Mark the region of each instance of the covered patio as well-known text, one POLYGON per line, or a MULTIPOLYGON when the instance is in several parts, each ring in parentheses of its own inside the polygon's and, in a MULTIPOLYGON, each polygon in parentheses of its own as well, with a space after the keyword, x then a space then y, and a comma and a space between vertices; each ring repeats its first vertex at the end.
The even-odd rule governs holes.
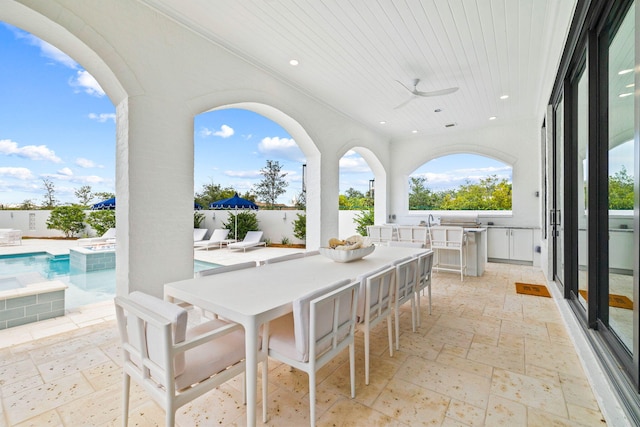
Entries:
MULTIPOLYGON (((375 223, 417 224, 426 215, 408 210, 408 175, 425 162, 450 153, 474 153, 497 159, 513 167, 512 210, 488 219, 497 226, 532 228, 534 266, 488 263, 484 276, 464 280, 440 272, 434 278, 434 312, 415 335, 409 330, 406 310, 402 318, 401 351, 391 359, 385 356, 384 331, 378 335, 372 385, 365 387, 359 370, 356 400, 347 398, 345 357, 327 367, 319 385, 318 411, 320 424, 412 425, 430 421, 437 425, 594 425, 631 423, 612 390, 612 375, 603 372, 581 329, 553 279, 554 243, 548 214, 553 207, 551 116, 547 108, 577 5, 588 8, 578 1, 416 1, 340 2, 163 0, 74 1, 0 0, 0 19, 36 35, 71 56, 98 81, 116 108, 116 177, 118 240, 116 252, 117 295, 140 291, 162 297, 164 284, 193 277, 193 214, 194 116, 213 109, 242 108, 257 112, 284 127, 306 156, 307 250, 316 249, 340 234, 338 208, 340 158, 352 149, 361 154, 375 175, 375 223), (548 284, 554 298, 516 295, 514 281, 548 284), (455 87, 459 89, 444 96, 418 95, 455 87), (418 78, 421 84, 412 92, 409 86, 418 78)), ((94 310, 80 312, 75 323, 36 330, 0 331, 12 343, 2 350, 2 414, 7 425, 55 423, 72 426, 79 418, 92 425, 119 424, 121 379, 117 333, 108 303, 94 310), (20 331, 32 339, 13 340, 20 331)), ((272 425, 303 424, 307 419, 305 378, 273 363, 270 414, 272 425)), ((184 426, 220 420, 221 424, 244 424, 237 380, 177 412, 177 422, 184 426)), ((141 393, 135 393, 131 421, 146 425, 161 424, 163 414, 141 393)))
MULTIPOLYGON (((405 305, 401 317, 400 351, 389 357, 384 322, 372 334, 371 384, 364 385, 363 334, 356 335, 356 399, 348 397, 348 351, 320 371, 318 379, 318 425, 387 425, 392 426, 441 425, 488 426, 605 425, 599 406, 554 299, 516 294, 513 282, 542 283, 543 274, 535 267, 490 263, 482 278, 467 278, 462 284, 456 274, 436 273, 433 280, 433 313, 429 316, 427 297, 422 297, 422 325, 415 334, 411 330, 411 309, 405 305)), ((84 308, 63 318, 0 331, 0 372, 4 382, 0 388, 4 418, 7 425, 63 425, 112 426, 121 425, 122 386, 121 353, 112 302, 84 308)), ((269 425, 308 425, 307 375, 272 361, 269 366, 269 425)), ((246 418, 238 378, 179 409, 176 417, 177 425, 185 427, 197 425, 244 425, 246 418)), ((165 413, 136 385, 132 392, 130 425, 163 425, 165 413)))

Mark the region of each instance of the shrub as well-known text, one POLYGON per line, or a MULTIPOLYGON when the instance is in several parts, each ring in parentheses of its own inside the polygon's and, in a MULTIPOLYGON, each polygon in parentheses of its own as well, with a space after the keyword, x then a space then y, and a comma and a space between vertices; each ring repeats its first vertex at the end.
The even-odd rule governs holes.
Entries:
POLYGON ((88 216, 86 220, 87 224, 91 227, 96 231, 98 235, 103 235, 108 229, 116 227, 116 219, 114 210, 99 210, 97 211, 92 211, 88 216))
POLYGON ((297 219, 293 223, 294 228, 293 235, 297 238, 301 240, 306 240, 306 214, 297 214, 297 219))
POLYGON ((290 243, 290 239, 288 238, 289 237, 283 236, 281 240, 281 244, 284 245, 289 245, 290 243))
POLYGON ((85 229, 85 223, 84 225, 85 216, 83 209, 80 205, 72 205, 68 206, 59 206, 52 209, 48 220, 47 221, 47 229, 55 229, 63 231, 67 238, 81 232, 85 229))
POLYGON ((236 216, 237 218, 237 239, 240 240, 244 239, 248 231, 259 231, 257 216, 254 212, 246 211, 242 211, 237 214, 231 213, 229 214, 227 223, 223 223, 224 227, 230 230, 229 234, 230 238, 236 238, 236 216))
POLYGON ((205 214, 201 212, 194 212, 194 228, 200 228, 201 223, 205 220, 205 214))
POLYGON ((367 236, 367 226, 374 224, 374 209, 362 210, 359 214, 356 214, 353 220, 357 225, 356 229, 359 234, 363 236, 367 236))

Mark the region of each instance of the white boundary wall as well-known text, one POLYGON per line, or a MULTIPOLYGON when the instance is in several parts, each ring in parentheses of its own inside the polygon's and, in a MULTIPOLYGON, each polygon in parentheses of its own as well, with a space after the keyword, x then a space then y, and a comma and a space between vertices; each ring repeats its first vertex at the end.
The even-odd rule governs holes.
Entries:
MULTIPOLYGON (((9 228, 21 230, 24 236, 31 237, 65 237, 61 231, 48 229, 46 225, 50 212, 49 210, 31 210, 27 211, 13 210, 0 210, 0 228, 9 228)), ((280 243, 284 236, 288 238, 290 243, 305 243, 293 236, 293 223, 297 218, 297 214, 304 214, 304 211, 296 210, 258 210, 256 212, 259 223, 259 229, 264 232, 264 238, 269 240, 273 243, 280 243)), ((211 231, 216 228, 224 228, 223 223, 227 222, 229 213, 234 211, 218 210, 203 210, 198 212, 205 213, 205 219, 200 228, 207 228, 211 231)), ((356 234, 356 226, 353 222, 353 217, 361 211, 341 211, 339 213, 339 237, 344 238, 356 234)), ((87 235, 91 236, 95 235, 95 231, 87 228, 87 235)))

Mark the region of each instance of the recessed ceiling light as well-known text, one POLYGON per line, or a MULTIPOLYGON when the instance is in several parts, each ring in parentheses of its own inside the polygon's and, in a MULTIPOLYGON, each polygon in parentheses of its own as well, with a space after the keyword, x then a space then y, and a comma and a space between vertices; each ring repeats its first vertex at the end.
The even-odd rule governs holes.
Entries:
POLYGON ((379 123, 382 125, 384 125, 388 122, 384 121, 381 121, 379 123))
POLYGON ((417 132, 418 134, 418 130, 413 130, 412 133, 416 134, 417 132))
POLYGON ((295 59, 292 59, 289 61, 290 65, 295 66, 299 65, 299 61, 295 59))
POLYGON ((619 70, 618 75, 622 75, 627 74, 633 72, 633 69, 625 69, 620 71, 619 70))
POLYGON ((488 118, 490 119, 488 120, 494 120, 498 117, 494 116, 492 116, 488 118))
POLYGON ((636 84, 632 83, 625 86, 627 88, 631 88, 635 86, 635 85, 636 84))
POLYGON ((438 113, 442 111, 442 109, 438 108, 433 111, 437 113, 438 113))
POLYGON ((621 98, 633 95, 633 93, 629 92, 630 93, 625 93, 619 94, 620 99, 621 98))
POLYGON ((504 95, 500 96, 500 99, 504 100, 509 98, 509 95, 504 95))

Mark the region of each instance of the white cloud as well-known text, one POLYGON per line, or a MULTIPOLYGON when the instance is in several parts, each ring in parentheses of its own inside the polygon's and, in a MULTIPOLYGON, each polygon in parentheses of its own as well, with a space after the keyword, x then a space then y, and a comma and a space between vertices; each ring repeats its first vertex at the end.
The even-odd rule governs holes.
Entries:
POLYGON ((54 46, 28 33, 10 25, 6 24, 3 25, 12 31, 17 40, 23 40, 29 45, 37 47, 40 51, 41 55, 67 67, 72 69, 76 69, 79 67, 76 61, 54 46))
POLYGON ((94 113, 91 113, 87 116, 91 119, 96 121, 100 123, 103 123, 110 120, 114 122, 114 124, 116 120, 116 116, 115 113, 102 113, 98 114, 94 113))
POLYGON ((219 130, 213 130, 205 127, 200 131, 202 137, 211 136, 217 136, 223 138, 227 138, 231 136, 235 133, 234 129, 227 125, 223 124, 219 130))
POLYGON ((97 164, 93 161, 89 159, 83 158, 78 158, 74 161, 76 165, 82 168, 104 168, 104 166, 102 165, 97 164))
POLYGON ((58 174, 68 176, 73 176, 73 172, 70 168, 66 167, 64 168, 63 168, 57 172, 58 174))
POLYGON ((55 179, 62 181, 70 182, 84 185, 105 183, 107 181, 102 177, 96 175, 80 176, 73 175, 72 171, 67 168, 63 168, 55 174, 43 174, 44 177, 55 179))
POLYGON ((296 143, 294 139, 289 138, 269 137, 264 137, 258 145, 258 151, 267 157, 280 158, 298 162, 303 162, 306 160, 304 155, 296 143))
POLYGON ((228 170, 223 172, 226 176, 238 178, 250 179, 261 178, 262 176, 260 170, 246 171, 228 170))
POLYGON ((72 69, 77 69, 78 65, 76 61, 60 50, 54 46, 46 42, 35 37, 32 36, 30 37, 35 40, 33 44, 39 47, 43 56, 72 69))
POLYGON ((339 164, 341 173, 371 173, 371 170, 369 166, 363 158, 359 156, 357 157, 350 157, 344 156, 340 159, 339 164))
POLYGON ((29 169, 20 167, 0 167, 0 176, 3 176, 15 178, 23 180, 32 179, 33 175, 29 169))
POLYGON ((104 91, 99 84, 91 74, 85 70, 77 70, 75 78, 73 76, 69 81, 69 85, 92 96, 101 97, 105 95, 104 91))
POLYGON ((5 140, 0 140, 0 154, 13 155, 34 160, 47 160, 56 163, 63 162, 60 158, 56 156, 54 151, 43 145, 38 146, 30 145, 19 147, 17 143, 6 138, 5 140))

